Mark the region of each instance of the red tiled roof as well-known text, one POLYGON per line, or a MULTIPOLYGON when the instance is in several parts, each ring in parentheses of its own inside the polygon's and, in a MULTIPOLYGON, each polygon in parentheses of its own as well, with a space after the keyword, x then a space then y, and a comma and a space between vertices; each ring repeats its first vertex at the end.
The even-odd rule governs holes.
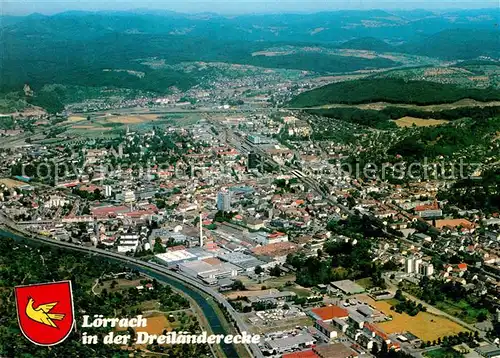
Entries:
POLYGON ((286 234, 281 232, 275 232, 273 233, 268 235, 268 238, 275 238, 283 236, 287 235, 286 234))
POLYGON ((389 339, 388 335, 384 332, 378 327, 376 325, 365 322, 364 327, 365 327, 376 335, 380 337, 385 340, 387 340, 389 339))
POLYGON ((313 308, 311 311, 318 316, 322 320, 331 320, 334 318, 343 318, 348 317, 349 314, 347 310, 342 308, 338 306, 332 305, 333 306, 328 306, 317 308, 313 308))
POLYGON ((131 210, 128 207, 124 206, 107 206, 103 207, 95 207, 91 209, 92 214, 95 216, 99 216, 126 212, 131 210))
POLYGON ((444 219, 442 220, 437 220, 436 223, 436 228, 441 229, 445 227, 456 227, 461 226, 468 229, 471 229, 475 227, 475 224, 465 219, 444 219))
POLYGON ((258 255, 280 255, 285 254, 289 252, 296 251, 297 247, 297 245, 289 242, 279 242, 281 243, 276 243, 263 246, 257 247, 252 250, 252 252, 258 255))
POLYGON ((304 350, 306 351, 302 351, 291 353, 285 354, 284 353, 283 358, 319 358, 319 357, 316 353, 311 350, 304 350))
POLYGON ((217 258, 209 258, 201 260, 208 264, 213 265, 217 265, 221 263, 221 261, 217 258))
POLYGON ((429 205, 424 205, 416 206, 415 210, 418 211, 434 210, 438 210, 439 208, 438 204, 439 203, 435 202, 429 205))

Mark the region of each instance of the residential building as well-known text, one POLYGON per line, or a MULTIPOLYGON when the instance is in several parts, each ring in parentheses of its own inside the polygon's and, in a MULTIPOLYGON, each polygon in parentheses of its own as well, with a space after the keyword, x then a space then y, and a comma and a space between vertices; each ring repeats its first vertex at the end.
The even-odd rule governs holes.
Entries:
POLYGON ((217 208, 219 211, 223 211, 227 212, 231 211, 231 194, 229 191, 225 190, 224 191, 220 191, 217 196, 217 208))

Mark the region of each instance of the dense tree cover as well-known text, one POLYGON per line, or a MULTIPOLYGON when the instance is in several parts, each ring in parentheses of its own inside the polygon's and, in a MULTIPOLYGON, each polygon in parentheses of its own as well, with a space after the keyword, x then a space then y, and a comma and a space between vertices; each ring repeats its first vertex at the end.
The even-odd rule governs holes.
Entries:
POLYGON ((347 279, 357 279, 370 277, 376 286, 383 287, 384 283, 380 273, 382 268, 372 263, 371 241, 360 237, 355 243, 342 241, 337 242, 333 241, 326 242, 324 246, 324 253, 320 256, 312 256, 306 257, 303 253, 291 254, 287 256, 287 263, 297 269, 296 282, 302 286, 309 287, 319 284, 326 284, 332 281, 347 279))
POLYGON ((490 337, 490 339, 495 339, 499 337, 500 337, 500 321, 495 321, 497 322, 493 322, 493 328, 492 330, 488 332, 488 337, 490 337))
MULTIPOLYGON (((461 107, 447 110, 431 111, 427 111, 410 108, 390 106, 380 110, 366 110, 355 108, 339 108, 317 109, 305 109, 307 113, 324 117, 338 119, 344 121, 378 129, 393 129, 397 127, 393 121, 407 116, 416 118, 429 119, 455 120, 464 118, 479 119, 483 120, 500 116, 500 106, 482 107, 461 107)), ((329 134, 320 132, 318 136, 326 136, 329 134)))
POLYGON ((392 52, 396 49, 394 47, 384 41, 377 38, 371 37, 363 37, 352 40, 347 41, 338 46, 340 48, 346 49, 369 50, 379 52, 392 52))
POLYGON ((420 348, 424 348, 440 344, 444 351, 443 357, 448 358, 459 358, 463 356, 451 348, 462 343, 466 343, 469 347, 474 348, 479 345, 474 341, 479 340, 479 331, 472 332, 468 331, 469 332, 460 332, 456 335, 452 336, 445 336, 441 339, 435 340, 432 342, 429 341, 421 343, 420 348))
POLYGON ((372 237, 382 237, 386 236, 383 229, 383 226, 380 221, 375 218, 365 215, 362 216, 354 215, 345 220, 335 221, 330 221, 327 226, 327 229, 337 234, 342 235, 349 237, 355 238, 372 237))
POLYGON ((15 129, 16 124, 15 120, 11 117, 2 117, 0 121, 0 129, 3 130, 8 130, 15 129))
POLYGON ((250 305, 243 305, 243 302, 239 300, 229 300, 229 302, 233 308, 240 312, 247 313, 252 311, 252 306, 250 305))
POLYGON ((350 57, 327 54, 319 53, 297 53, 281 56, 255 56, 250 59, 245 59, 243 63, 261 67, 282 68, 308 70, 322 73, 349 72, 365 69, 386 68, 395 66, 397 63, 391 60, 381 58, 369 59, 357 57, 350 57))
POLYGON ((166 248, 163 246, 161 238, 155 238, 155 240, 153 248, 153 252, 156 253, 164 253, 166 252, 166 248))
POLYGON ((449 84, 443 84, 425 81, 406 81, 402 79, 394 79, 364 79, 330 84, 301 94, 297 96, 288 103, 288 107, 308 107, 319 106, 336 103, 345 104, 356 104, 380 102, 426 105, 456 102, 462 99, 469 98, 484 102, 498 100, 500 99, 500 90, 491 88, 485 89, 467 89, 449 84))
MULTIPOLYGON (((465 289, 464 286, 459 283, 449 282, 445 282, 437 280, 431 280, 424 276, 419 286, 407 285, 405 286, 405 290, 431 305, 434 305, 439 302, 459 302, 463 300, 475 310, 472 318, 479 321, 482 321, 486 319, 488 315, 488 310, 492 308, 491 304, 482 296, 475 295, 465 289)), ((469 313, 468 311, 462 311, 458 316, 463 319, 468 317, 469 313)))
POLYGON ((355 108, 331 108, 329 109, 316 109, 306 110, 306 112, 315 115, 331 118, 339 119, 348 122, 370 127, 380 129, 388 129, 397 127, 395 123, 389 121, 390 118, 383 112, 375 110, 363 110, 355 108))
POLYGON ((202 37, 219 41, 230 41, 274 42, 283 41, 324 46, 395 52, 414 51, 417 47, 420 55, 432 56, 432 50, 437 57, 454 55, 458 58, 474 58, 480 55, 497 54, 494 29, 497 12, 493 9, 455 11, 451 13, 437 14, 421 10, 385 12, 380 10, 360 11, 334 11, 309 14, 285 14, 245 15, 229 17, 213 15, 199 17, 170 12, 147 11, 94 13, 74 12, 51 16, 3 17, 1 26, 5 26, 4 32, 38 38, 53 38, 67 41, 77 39, 81 41, 96 39, 106 34, 119 33, 134 33, 164 35, 175 34, 179 37, 202 37), (376 38, 405 44, 391 47, 376 38), (484 34, 474 29, 490 30, 484 34), (369 26, 370 21, 381 26, 369 26), (452 15, 453 21, 449 20, 452 15))
POLYGON ((318 302, 322 302, 323 300, 323 298, 320 294, 319 296, 303 297, 299 296, 295 296, 293 299, 294 304, 303 306, 306 305, 318 302))
POLYGON ((231 286, 232 290, 238 291, 245 290, 246 290, 246 288, 244 284, 243 284, 241 280, 235 280, 232 284, 231 286))
POLYGON ((477 66, 491 66, 500 67, 500 65, 498 62, 490 60, 476 59, 478 60, 467 60, 459 62, 454 66, 464 68, 470 69, 471 67, 473 68, 477 66))
POLYGON ((92 201, 102 200, 104 197, 101 192, 100 189, 96 189, 92 192, 87 191, 76 188, 72 190, 73 194, 77 195, 84 199, 92 201))
MULTIPOLYGON (((46 37, 35 41, 9 34, 4 37, 5 44, 9 49, 0 60, 3 69, 0 84, 0 89, 19 89, 25 83, 29 83, 36 93, 45 85, 53 83, 98 87, 107 86, 151 90, 163 93, 167 92, 170 86, 176 86, 182 89, 188 88, 197 82, 194 76, 186 73, 166 68, 156 70, 142 64, 138 59, 164 55, 168 63, 177 63, 181 61, 222 58, 216 53, 221 50, 220 44, 216 46, 213 42, 196 39, 180 39, 174 36, 135 35, 127 34, 104 35, 97 40, 86 42, 68 40, 63 42, 46 37), (143 78, 122 70, 131 70, 143 73, 143 78)), ((204 75, 198 72, 197 76, 204 75)))
MULTIPOLYGON (((282 18, 274 16, 258 18, 252 17, 196 19, 172 14, 66 14, 62 16, 25 18, 2 27, 2 44, 8 50, 0 53, 0 93, 19 91, 26 82, 36 91, 33 97, 10 101, 4 110, 22 108, 26 100, 53 113, 59 112, 71 98, 53 90, 41 91, 45 84, 54 84, 123 88, 167 94, 171 86, 186 89, 199 83, 201 79, 214 76, 210 69, 190 73, 174 69, 175 64, 188 61, 225 62, 275 68, 297 69, 325 73, 347 72, 365 69, 394 67, 400 64, 390 59, 379 57, 340 56, 329 50, 348 48, 352 49, 430 54, 440 57, 468 58, 497 53, 496 46, 492 46, 497 35, 495 31, 451 30, 423 40, 399 46, 391 46, 381 40, 392 36, 392 26, 375 28, 362 26, 346 30, 345 21, 361 22, 376 16, 370 12, 356 13, 334 13, 282 18), (256 52, 282 47, 293 51, 273 56, 255 55, 256 52), (167 65, 153 68, 142 63, 149 58, 163 59, 167 65), (322 31, 312 34, 311 28, 323 28, 319 23, 325 23, 322 31), (256 27, 254 21, 263 21, 268 25, 256 27), (303 47, 322 47, 318 52, 303 47), (339 45, 338 41, 351 40, 339 45), (472 37, 474 42, 464 40, 472 37), (280 27, 280 31, 270 30, 280 27), (453 49, 443 51, 443 47, 453 49)), ((427 25, 436 32, 447 29, 449 24, 446 20, 441 26, 427 25)), ((415 29, 397 35, 409 38, 415 37, 415 29)), ((379 14, 376 21, 391 21, 379 14)), ((394 23, 402 27, 406 21, 394 23)), ((476 21, 474 26, 480 26, 481 21, 476 21)))
POLYGON ((276 265, 269 270, 269 274, 272 276, 279 277, 281 276, 282 271, 279 265, 276 265))
POLYGON ((331 282, 331 262, 328 260, 321 260, 315 256, 306 257, 304 254, 292 254, 287 256, 287 263, 293 266, 297 270, 296 277, 296 283, 305 287, 311 287, 321 283, 325 284, 331 282))
POLYGON ((469 209, 479 209, 487 213, 500 212, 500 168, 493 168, 483 172, 480 179, 462 179, 458 181, 449 189, 440 191, 438 195, 439 200, 446 200, 450 203, 459 207, 469 209))
POLYGON ((499 35, 497 30, 463 29, 450 29, 438 33, 423 40, 405 44, 400 47, 401 51, 418 55, 422 55, 450 60, 453 59, 474 59, 480 56, 498 56, 499 35))
MULTIPOLYGON (((476 206, 487 201, 488 193, 494 199, 496 195, 496 182, 495 175, 490 175, 486 185, 482 185, 481 180, 477 178, 472 181, 463 180, 474 173, 482 163, 489 165, 490 170, 484 170, 487 176, 492 172, 500 144, 496 138, 500 128, 500 122, 498 118, 480 119, 467 119, 455 121, 445 125, 425 127, 411 127, 389 132, 378 132, 358 139, 357 145, 364 147, 370 146, 370 150, 362 152, 350 157, 345 161, 353 168, 357 167, 362 168, 354 174, 362 178, 387 180, 394 184, 402 184, 421 178, 446 178, 457 180, 461 183, 466 183, 465 188, 457 188, 450 193, 455 196, 461 195, 467 190, 472 193, 476 191, 480 197, 476 206), (491 190, 487 192, 480 188, 488 186, 491 190)), ((463 200, 472 204, 476 199, 464 198, 457 198, 453 201, 463 200)))
MULTIPOLYGON (((149 300, 158 300, 165 311, 189 307, 189 302, 182 296, 174 292, 170 286, 162 286, 156 281, 152 282, 154 289, 140 292, 135 287, 122 291, 103 290, 99 295, 94 295, 91 289, 97 278, 104 274, 116 273, 130 271, 122 265, 94 256, 40 246, 36 248, 17 243, 3 236, 0 242, 0 314, 2 322, 0 326, 0 355, 7 357, 120 357, 128 357, 130 352, 123 352, 119 347, 100 344, 90 346, 81 344, 82 329, 74 330, 63 343, 49 348, 37 346, 25 339, 19 329, 13 292, 13 286, 65 280, 71 280, 77 325, 81 324, 83 314, 101 314, 105 317, 116 316, 131 317, 141 313, 137 308, 139 303, 149 300)), ((185 353, 182 346, 167 346, 166 350, 177 357, 191 357, 193 352, 185 353)), ((109 332, 109 328, 91 328, 86 330, 90 334, 102 335, 109 332)), ((207 347, 194 345, 200 354, 206 353, 207 347)))
POLYGON ((500 122, 496 117, 484 120, 472 120, 450 125, 418 128, 418 131, 411 136, 406 136, 400 141, 393 144, 388 150, 388 155, 395 155, 399 154, 409 159, 419 160, 425 157, 432 158, 439 156, 450 156, 455 153, 466 148, 476 145, 481 145, 493 141, 496 132, 500 130, 500 122))
POLYGON ((395 306, 391 306, 391 310, 395 310, 396 312, 401 313, 405 312, 411 316, 416 316, 420 311, 425 312, 427 311, 426 307, 425 307, 420 303, 417 304, 416 302, 408 299, 404 296, 401 290, 396 291, 395 299, 399 301, 395 306))
POLYGON ((500 116, 500 106, 476 107, 461 107, 445 110, 431 111, 427 111, 410 108, 389 106, 380 111, 382 114, 386 115, 388 119, 396 120, 406 116, 425 119, 431 119, 454 120, 463 118, 484 119, 500 116))
POLYGON ((386 59, 369 59, 303 52, 274 56, 253 56, 252 53, 280 44, 272 43, 218 40, 208 37, 177 36, 169 34, 162 35, 154 34, 111 33, 105 31, 97 38, 79 39, 70 38, 62 40, 54 36, 43 37, 36 33, 24 38, 20 33, 4 33, 3 40, 5 47, 10 49, 0 56, 0 67, 2 71, 0 78, 0 92, 19 91, 26 82, 34 89, 35 95, 29 101, 55 112, 61 110, 61 105, 69 100, 66 94, 51 90, 41 91, 44 85, 53 84, 124 88, 162 93, 168 93, 171 86, 185 90, 199 83, 203 79, 213 75, 210 69, 189 73, 166 66, 152 67, 142 63, 148 58, 163 59, 169 66, 189 61, 225 62, 259 66, 270 68, 286 68, 328 73, 394 66, 396 62, 386 59))
MULTIPOLYGON (((271 68, 290 68, 321 72, 339 72, 393 66, 397 63, 385 58, 378 57, 371 59, 353 56, 330 55, 328 49, 352 49, 396 52, 450 58, 464 59, 485 56, 498 57, 498 33, 491 30, 495 16, 488 10, 484 10, 484 17, 474 15, 473 29, 469 28, 471 21, 467 13, 452 14, 459 21, 453 23, 442 17, 427 18, 413 12, 398 16, 380 11, 348 12, 335 12, 304 15, 277 15, 197 18, 171 13, 108 13, 104 14, 70 13, 48 17, 38 16, 12 19, 2 16, 2 44, 7 51, 0 52, 0 92, 19 90, 24 83, 30 83, 36 92, 46 84, 52 83, 131 88, 165 93, 170 86, 187 88, 204 76, 210 76, 210 71, 192 74, 174 70, 166 67, 153 69, 142 64, 141 59, 153 58, 162 59, 170 66, 187 61, 215 61, 255 65, 271 68), (279 47, 293 50, 289 55, 265 56, 252 56, 255 52, 279 47), (402 46, 391 46, 384 41, 391 38, 396 41, 406 41, 402 46), (372 20, 389 26, 365 26, 363 22, 372 20), (324 48, 317 52, 296 49, 314 46, 324 48), (126 70, 140 71, 141 75, 126 72, 126 70), (408 21, 407 17, 418 18, 418 22, 408 21)), ((66 100, 53 91, 34 95, 31 101, 56 112, 66 100)), ((8 108, 23 106, 22 101, 9 103, 8 108)))

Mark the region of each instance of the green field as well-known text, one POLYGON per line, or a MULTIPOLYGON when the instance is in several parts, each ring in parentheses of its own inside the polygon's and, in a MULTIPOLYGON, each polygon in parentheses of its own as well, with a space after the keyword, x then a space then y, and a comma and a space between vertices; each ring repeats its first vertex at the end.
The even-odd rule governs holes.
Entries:
POLYGON ((449 300, 445 300, 447 301, 437 302, 435 306, 445 312, 449 314, 457 317, 468 323, 473 324, 478 322, 478 316, 482 313, 488 317, 488 309, 477 309, 471 306, 467 301, 463 300, 456 302, 449 300))
POLYGON ((461 358, 464 356, 463 355, 450 348, 440 348, 424 353, 424 356, 430 358, 461 358))
POLYGON ((309 297, 312 293, 309 289, 303 288, 299 286, 292 286, 288 287, 284 287, 283 290, 284 291, 290 291, 295 293, 300 297, 309 297))
POLYGON ((366 289, 369 289, 374 287, 373 283, 371 278, 367 277, 367 278, 360 279, 355 281, 355 283, 356 283, 362 287, 366 289))

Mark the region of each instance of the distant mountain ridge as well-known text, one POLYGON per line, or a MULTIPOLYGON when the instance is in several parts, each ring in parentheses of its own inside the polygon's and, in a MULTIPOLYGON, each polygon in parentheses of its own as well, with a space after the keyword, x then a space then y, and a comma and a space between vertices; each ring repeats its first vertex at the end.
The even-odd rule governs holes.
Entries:
POLYGON ((0 55, 0 92, 16 90, 27 82, 35 88, 50 83, 73 84, 84 86, 114 86, 163 92, 173 85, 184 88, 196 83, 196 76, 192 74, 169 72, 160 73, 142 64, 140 59, 158 57, 170 65, 192 61, 223 62, 272 68, 298 69, 324 74, 399 67, 397 57, 361 56, 354 57, 334 52, 340 49, 367 50, 380 53, 391 52, 425 56, 451 60, 472 60, 482 57, 500 58, 500 29, 495 28, 497 14, 494 9, 437 13, 425 11, 406 11, 389 12, 380 10, 323 12, 312 14, 280 14, 225 16, 210 13, 188 14, 138 9, 131 11, 86 12, 72 11, 50 16, 38 14, 22 17, 0 16, 0 37, 2 44, 0 55), (253 54, 281 47, 292 47, 300 50, 270 56, 253 54), (146 72, 144 79, 133 78, 125 72, 111 72, 103 74, 103 69, 123 69, 146 72), (305 47, 319 47, 320 52, 299 51, 305 47))
POLYGON ((451 60, 456 59, 472 59, 481 56, 498 57, 500 53, 500 30, 493 31, 476 29, 450 29, 438 33, 424 40, 408 43, 401 46, 400 52, 410 53, 418 55, 424 55, 430 57, 434 57, 451 60))
MULTIPOLYGON (((36 16, 18 17, 14 23, 7 21, 0 25, 3 31, 20 33, 25 33, 30 27, 34 31, 42 27, 46 30, 56 32, 59 22, 73 20, 77 26, 83 22, 92 27, 102 30, 106 29, 117 32, 126 32, 134 29, 142 33, 155 34, 167 34, 190 28, 190 36, 209 36, 213 39, 247 41, 291 41, 340 43, 356 38, 371 37, 383 40, 400 41, 405 42, 419 40, 442 31, 459 28, 468 29, 494 30, 498 19, 498 10, 493 9, 475 10, 436 14, 425 11, 405 11, 389 12, 380 10, 320 12, 313 14, 288 14, 244 15, 229 17, 209 13, 197 14, 185 14, 166 11, 139 10, 130 11, 83 12, 71 11, 50 16, 36 16)), ((63 37, 68 34, 60 33, 63 37)))

